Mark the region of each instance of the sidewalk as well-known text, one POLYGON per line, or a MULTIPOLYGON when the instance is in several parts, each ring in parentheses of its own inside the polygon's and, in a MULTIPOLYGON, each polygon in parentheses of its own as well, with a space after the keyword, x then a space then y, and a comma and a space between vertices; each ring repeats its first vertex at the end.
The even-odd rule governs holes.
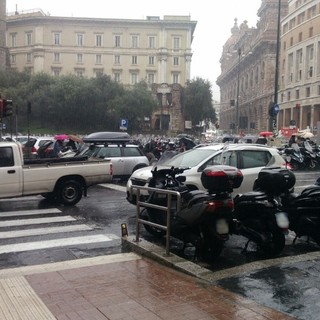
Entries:
MULTIPOLYGON (((0 319, 5 320, 43 320, 47 319, 72 320, 100 320, 104 319, 121 320, 154 320, 158 319, 187 320, 221 319, 226 320, 277 319, 294 319, 288 316, 222 289, 198 278, 168 267, 163 264, 135 253, 120 254, 68 261, 43 265, 0 270, 0 319)), ((190 271, 191 263, 187 262, 190 271)))

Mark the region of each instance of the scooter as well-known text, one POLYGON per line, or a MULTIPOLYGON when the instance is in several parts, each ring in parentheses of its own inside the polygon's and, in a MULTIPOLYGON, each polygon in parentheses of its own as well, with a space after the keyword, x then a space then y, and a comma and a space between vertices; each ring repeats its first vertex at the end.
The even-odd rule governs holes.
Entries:
POLYGON ((274 168, 266 168, 261 170, 254 184, 253 191, 235 197, 234 201, 235 205, 232 233, 246 237, 248 240, 242 252, 246 252, 250 242, 254 242, 263 253, 269 256, 277 255, 281 253, 285 245, 285 236, 288 232, 289 222, 287 214, 280 209, 276 197, 280 195, 283 191, 292 188, 295 182, 295 178, 292 172, 286 169, 274 168))
POLYGON ((305 169, 306 167, 305 159, 297 143, 294 143, 290 146, 292 147, 285 148, 283 151, 283 156, 287 163, 289 163, 293 171, 305 169))
POLYGON ((303 236, 308 236, 308 242, 311 237, 320 247, 320 179, 319 177, 315 184, 307 187, 302 191, 300 195, 287 190, 282 194, 280 199, 282 208, 288 213, 289 221, 289 229, 295 232, 296 236, 294 242, 299 238, 303 236))
MULTIPOLYGON (((183 250, 190 244, 195 247, 195 258, 202 258, 209 261, 213 261, 221 254, 224 244, 229 238, 229 223, 232 221, 234 205, 231 193, 233 188, 237 188, 241 185, 243 178, 241 171, 236 168, 222 165, 222 166, 207 167, 201 174, 201 179, 203 186, 209 191, 191 190, 184 184, 185 177, 179 176, 186 168, 157 169, 157 166, 152 172, 152 178, 149 183, 149 187, 168 190, 178 191, 181 195, 180 210, 177 210, 177 197, 173 197, 171 204, 171 217, 170 224, 171 236, 183 241, 183 250)), ((156 208, 146 207, 141 212, 141 218, 148 221, 165 226, 167 225, 167 216, 163 211, 156 208)), ((153 205, 162 206, 167 205, 167 196, 156 191, 152 191, 147 202, 153 205)), ((156 227, 144 224, 145 229, 151 234, 155 236, 162 237, 165 233, 165 231, 156 227)))

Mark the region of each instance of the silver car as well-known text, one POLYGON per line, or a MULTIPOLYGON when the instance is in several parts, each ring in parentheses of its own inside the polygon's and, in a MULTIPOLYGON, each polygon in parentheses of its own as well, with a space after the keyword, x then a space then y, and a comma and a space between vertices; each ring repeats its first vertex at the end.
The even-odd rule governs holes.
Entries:
MULTIPOLYGON (((186 177, 186 185, 191 189, 205 190, 201 182, 201 174, 204 169, 209 166, 223 164, 233 166, 241 169, 243 176, 243 181, 239 189, 234 190, 234 194, 238 194, 252 191, 254 182, 262 168, 269 165, 284 167, 286 166, 285 160, 280 155, 277 149, 268 146, 249 144, 233 144, 229 145, 221 144, 215 144, 196 148, 179 154, 163 163, 159 167, 185 167, 190 168, 181 175, 186 177)), ((127 183, 127 200, 131 203, 135 204, 135 191, 130 187, 135 186, 147 186, 152 174, 151 175, 152 165, 134 172, 129 179, 127 183)), ((144 197, 148 195, 147 191, 141 190, 140 194, 144 197)))

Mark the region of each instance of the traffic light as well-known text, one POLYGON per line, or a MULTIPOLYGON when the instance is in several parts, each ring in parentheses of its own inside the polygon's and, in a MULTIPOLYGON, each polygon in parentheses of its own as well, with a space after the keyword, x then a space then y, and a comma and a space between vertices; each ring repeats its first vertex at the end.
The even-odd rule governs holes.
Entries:
POLYGON ((3 114, 3 117, 8 117, 13 115, 13 105, 12 100, 6 99, 2 99, 3 103, 2 109, 3 111, 2 110, 3 114))

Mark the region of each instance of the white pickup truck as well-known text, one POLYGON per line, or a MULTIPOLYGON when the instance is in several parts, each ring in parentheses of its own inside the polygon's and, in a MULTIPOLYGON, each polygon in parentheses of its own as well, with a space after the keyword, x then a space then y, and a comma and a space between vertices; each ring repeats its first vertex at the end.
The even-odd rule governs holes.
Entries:
POLYGON ((0 198, 7 198, 20 197, 40 194, 48 199, 55 200, 57 203, 69 206, 74 205, 80 201, 83 195, 86 196, 88 187, 102 183, 107 183, 112 181, 112 163, 108 160, 87 160, 87 158, 34 159, 24 160, 20 143, 13 142, 0 142, 0 198))

